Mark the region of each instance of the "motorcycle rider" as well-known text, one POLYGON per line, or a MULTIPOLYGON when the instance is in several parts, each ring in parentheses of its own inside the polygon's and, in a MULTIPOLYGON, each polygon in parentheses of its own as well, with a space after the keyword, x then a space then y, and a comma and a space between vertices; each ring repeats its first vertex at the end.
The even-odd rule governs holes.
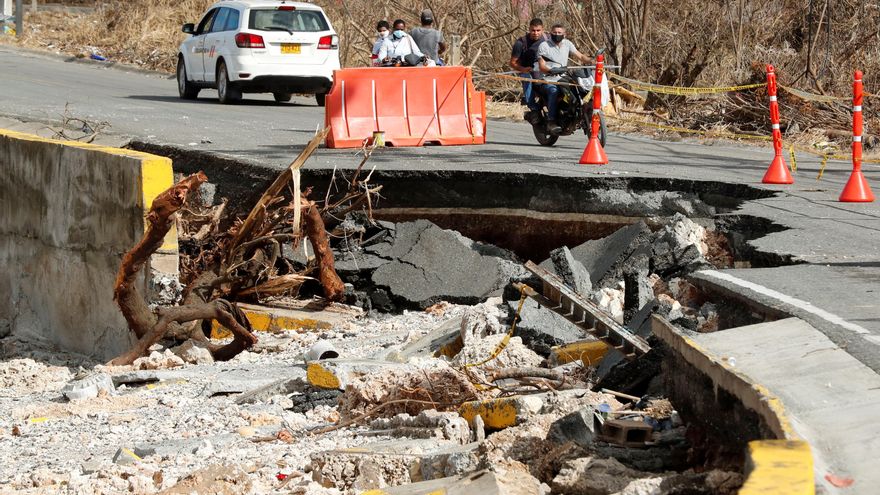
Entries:
MULTIPOLYGON (((379 61, 384 61, 387 59, 399 59, 404 60, 409 55, 413 54, 423 60, 427 59, 419 49, 415 42, 405 31, 405 21, 398 19, 393 22, 394 29, 391 34, 380 48, 377 57, 379 61)), ((427 60, 427 65, 434 65, 432 60, 427 60)))
MULTIPOLYGON (((380 65, 382 61, 379 57, 379 53, 382 47, 387 41, 390 34, 390 24, 385 20, 380 20, 377 24, 376 28, 377 32, 377 38, 373 46, 371 53, 371 63, 374 67, 380 65)), ((386 47, 386 52, 388 51, 386 47)))
MULTIPOLYGON (((537 60, 537 50, 539 45, 548 38, 543 29, 543 21, 539 18, 533 18, 529 24, 529 29, 527 34, 517 39, 513 46, 511 54, 510 67, 519 73, 519 77, 531 79, 540 78, 538 73, 534 72, 534 66, 537 60)), ((524 118, 531 123, 537 122, 540 118, 540 107, 533 95, 534 87, 532 81, 522 81, 523 93, 522 104, 527 106, 530 110, 525 113, 524 118)))
MULTIPOLYGON (((572 57, 584 65, 592 65, 593 59, 579 52, 571 41, 566 39, 566 28, 560 24, 555 24, 551 29, 550 40, 539 45, 537 52, 537 67, 543 75, 544 80, 550 82, 558 82, 563 74, 552 74, 553 69, 568 66, 568 59, 572 57)), ((558 112, 558 105, 559 87, 554 84, 542 84, 542 88, 547 108, 547 132, 557 135, 563 130, 555 123, 558 112)))

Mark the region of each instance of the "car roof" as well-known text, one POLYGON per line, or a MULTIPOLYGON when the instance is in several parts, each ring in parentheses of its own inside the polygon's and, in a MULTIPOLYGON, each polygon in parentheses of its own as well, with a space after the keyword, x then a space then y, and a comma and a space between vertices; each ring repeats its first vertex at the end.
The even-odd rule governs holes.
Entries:
POLYGON ((309 3, 301 2, 295 2, 287 0, 220 0, 212 6, 232 6, 249 8, 260 7, 277 7, 281 5, 285 5, 292 6, 306 10, 323 10, 320 6, 309 3))

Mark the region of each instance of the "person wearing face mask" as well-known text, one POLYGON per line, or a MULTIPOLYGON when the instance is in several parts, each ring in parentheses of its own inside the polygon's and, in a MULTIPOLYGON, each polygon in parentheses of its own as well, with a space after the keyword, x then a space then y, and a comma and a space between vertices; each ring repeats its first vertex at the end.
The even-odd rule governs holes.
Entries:
MULTIPOLYGON (((371 62, 374 67, 380 65, 383 59, 379 57, 379 53, 385 43, 389 43, 388 39, 390 35, 390 24, 386 20, 382 20, 377 23, 376 29, 377 31, 377 38, 373 46, 371 54, 371 62)), ((388 51, 386 47, 386 52, 388 51)))
MULTIPOLYGON (((394 28, 387 40, 380 48, 377 58, 381 61, 388 59, 399 59, 403 60, 408 55, 414 55, 422 59, 426 59, 424 55, 419 49, 415 42, 405 31, 406 25, 403 20, 399 19, 393 22, 394 28)), ((428 60, 426 65, 433 65, 433 61, 428 60)))
MULTIPOLYGON (((536 66, 543 75, 543 80, 557 83, 563 74, 551 74, 552 69, 567 66, 569 58, 573 58, 584 65, 591 65, 593 62, 591 58, 580 53, 571 41, 566 39, 566 29, 560 23, 551 27, 550 40, 542 43, 538 49, 538 56, 536 66)), ((562 130, 556 123, 559 89, 556 84, 541 84, 547 107, 547 130, 552 134, 558 134, 562 130)))

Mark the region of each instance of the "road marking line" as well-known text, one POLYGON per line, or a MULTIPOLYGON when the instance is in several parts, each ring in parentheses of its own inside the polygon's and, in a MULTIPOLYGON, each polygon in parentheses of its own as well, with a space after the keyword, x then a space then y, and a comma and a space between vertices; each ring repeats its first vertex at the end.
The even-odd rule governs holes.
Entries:
POLYGON ((841 317, 813 305, 812 303, 795 298, 758 284, 744 280, 732 275, 712 270, 707 270, 699 272, 719 279, 727 281, 790 305, 819 317, 828 322, 837 325, 857 334, 867 336, 865 339, 875 341, 880 339, 880 336, 875 336, 867 329, 856 324, 846 321, 841 317))

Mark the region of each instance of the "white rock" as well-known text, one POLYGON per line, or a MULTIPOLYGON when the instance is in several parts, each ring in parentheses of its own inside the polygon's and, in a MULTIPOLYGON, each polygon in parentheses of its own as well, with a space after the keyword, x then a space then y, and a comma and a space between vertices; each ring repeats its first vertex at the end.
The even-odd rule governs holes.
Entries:
POLYGON ((192 340, 187 340, 185 343, 171 350, 175 355, 181 358, 184 362, 192 364, 210 364, 214 362, 214 360, 209 350, 192 340))
POLYGON ((166 349, 164 353, 153 352, 147 357, 138 358, 133 364, 135 368, 140 370, 163 369, 183 366, 185 364, 183 360, 169 350, 166 349))

